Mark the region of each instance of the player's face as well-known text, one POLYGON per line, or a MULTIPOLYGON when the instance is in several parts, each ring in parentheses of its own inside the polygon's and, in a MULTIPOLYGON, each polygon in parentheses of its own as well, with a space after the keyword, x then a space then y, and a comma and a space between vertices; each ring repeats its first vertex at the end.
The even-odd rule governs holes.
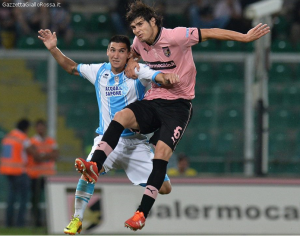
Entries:
POLYGON ((153 18, 148 22, 143 18, 141 17, 139 17, 135 19, 130 25, 131 28, 136 37, 142 42, 147 42, 145 43, 151 44, 154 42, 156 35, 156 30, 155 30, 157 27, 155 23, 155 19, 153 18))
POLYGON ((129 52, 125 43, 121 43, 111 42, 107 50, 107 55, 108 57, 112 67, 112 71, 115 73, 119 73, 123 71, 127 62, 130 52, 129 52))

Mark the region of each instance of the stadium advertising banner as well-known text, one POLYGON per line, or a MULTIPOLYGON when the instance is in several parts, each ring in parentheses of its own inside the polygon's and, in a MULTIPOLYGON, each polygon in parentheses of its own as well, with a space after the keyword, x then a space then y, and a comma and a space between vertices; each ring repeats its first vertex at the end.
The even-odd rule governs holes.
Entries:
MULTIPOLYGON (((159 195, 144 228, 137 233, 141 234, 262 234, 300 234, 300 180, 251 179, 253 180, 234 179, 172 179, 173 188, 170 195, 159 195)), ((133 215, 140 201, 145 188, 137 186, 132 186, 127 179, 119 178, 100 178, 95 188, 95 193, 85 213, 83 224, 84 234, 126 234, 130 233, 129 229, 124 228, 124 221, 133 215)), ((61 234, 64 228, 69 222, 74 211, 74 195, 78 179, 53 177, 49 179, 47 186, 47 196, 48 228, 50 234, 61 234)))

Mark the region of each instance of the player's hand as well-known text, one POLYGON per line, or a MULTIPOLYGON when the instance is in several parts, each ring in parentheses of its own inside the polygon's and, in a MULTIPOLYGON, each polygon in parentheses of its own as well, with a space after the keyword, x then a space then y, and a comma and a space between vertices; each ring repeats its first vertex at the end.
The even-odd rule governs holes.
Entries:
POLYGON ((127 65, 125 69, 125 73, 127 77, 133 79, 137 79, 138 77, 135 72, 135 67, 138 72, 140 68, 138 62, 134 60, 132 59, 134 58, 130 58, 127 63, 127 65))
POLYGON ((171 73, 165 73, 167 74, 163 74, 163 85, 168 85, 166 86, 170 85, 180 82, 180 80, 179 75, 171 73))
POLYGON ((246 35, 246 38, 245 42, 251 42, 256 40, 260 38, 270 32, 270 27, 266 24, 259 23, 258 25, 248 31, 246 35))
POLYGON ((39 35, 38 38, 43 41, 44 44, 48 50, 50 50, 54 48, 56 48, 57 44, 57 39, 55 31, 53 34, 49 29, 43 30, 42 29, 38 31, 39 35))

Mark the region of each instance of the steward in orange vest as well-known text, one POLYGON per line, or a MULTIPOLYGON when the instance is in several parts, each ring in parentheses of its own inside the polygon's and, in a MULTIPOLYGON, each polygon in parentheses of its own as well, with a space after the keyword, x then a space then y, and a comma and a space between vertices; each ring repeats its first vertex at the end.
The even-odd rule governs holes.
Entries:
POLYGON ((30 190, 30 182, 26 172, 27 158, 27 154, 37 155, 34 146, 32 146, 28 137, 27 134, 30 124, 27 119, 21 119, 17 124, 16 128, 10 132, 3 138, 2 143, 2 151, 0 159, 0 173, 7 177, 8 184, 6 216, 6 227, 11 227, 15 226, 22 227, 25 225, 26 207, 30 190), (14 204, 17 200, 20 204, 20 205, 17 217, 14 216, 14 204))
POLYGON ((55 161, 57 160, 58 156, 58 147, 56 142, 53 138, 46 136, 47 127, 46 126, 46 122, 43 120, 38 120, 35 127, 36 129, 36 134, 30 139, 32 144, 35 146, 40 156, 44 156, 47 154, 48 158, 38 159, 34 158, 34 156, 29 155, 28 159, 27 172, 30 178, 34 179, 38 178, 42 176, 48 176, 55 175, 56 173, 55 161))
POLYGON ((29 155, 28 158, 27 172, 31 180, 31 190, 32 214, 34 223, 36 227, 44 226, 42 221, 40 220, 45 218, 41 216, 42 212, 39 208, 39 204, 41 200, 41 196, 44 191, 45 176, 50 176, 56 174, 55 163, 58 157, 58 149, 56 141, 52 138, 47 136, 47 128, 45 120, 40 119, 35 123, 36 134, 30 139, 32 144, 36 147, 37 152, 41 158, 37 158, 34 156, 29 155))

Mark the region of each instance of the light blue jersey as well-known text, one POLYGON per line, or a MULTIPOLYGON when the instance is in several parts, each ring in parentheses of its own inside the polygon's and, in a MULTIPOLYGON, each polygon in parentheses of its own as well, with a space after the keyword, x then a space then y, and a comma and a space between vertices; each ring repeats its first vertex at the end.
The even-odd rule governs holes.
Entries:
MULTIPOLYGON (((118 74, 114 74, 111 70, 111 63, 103 63, 99 64, 79 64, 77 67, 77 71, 79 72, 80 76, 90 81, 95 87, 99 110, 99 126, 95 132, 102 136, 108 127, 116 112, 122 110, 125 106, 138 100, 143 100, 146 91, 146 87, 152 82, 155 82, 155 78, 159 71, 152 70, 146 65, 140 63, 140 71, 135 73, 138 75, 138 79, 134 80, 126 77, 124 71, 118 74)), ((128 129, 125 129, 121 136, 125 137, 134 135, 135 133, 128 129)))

